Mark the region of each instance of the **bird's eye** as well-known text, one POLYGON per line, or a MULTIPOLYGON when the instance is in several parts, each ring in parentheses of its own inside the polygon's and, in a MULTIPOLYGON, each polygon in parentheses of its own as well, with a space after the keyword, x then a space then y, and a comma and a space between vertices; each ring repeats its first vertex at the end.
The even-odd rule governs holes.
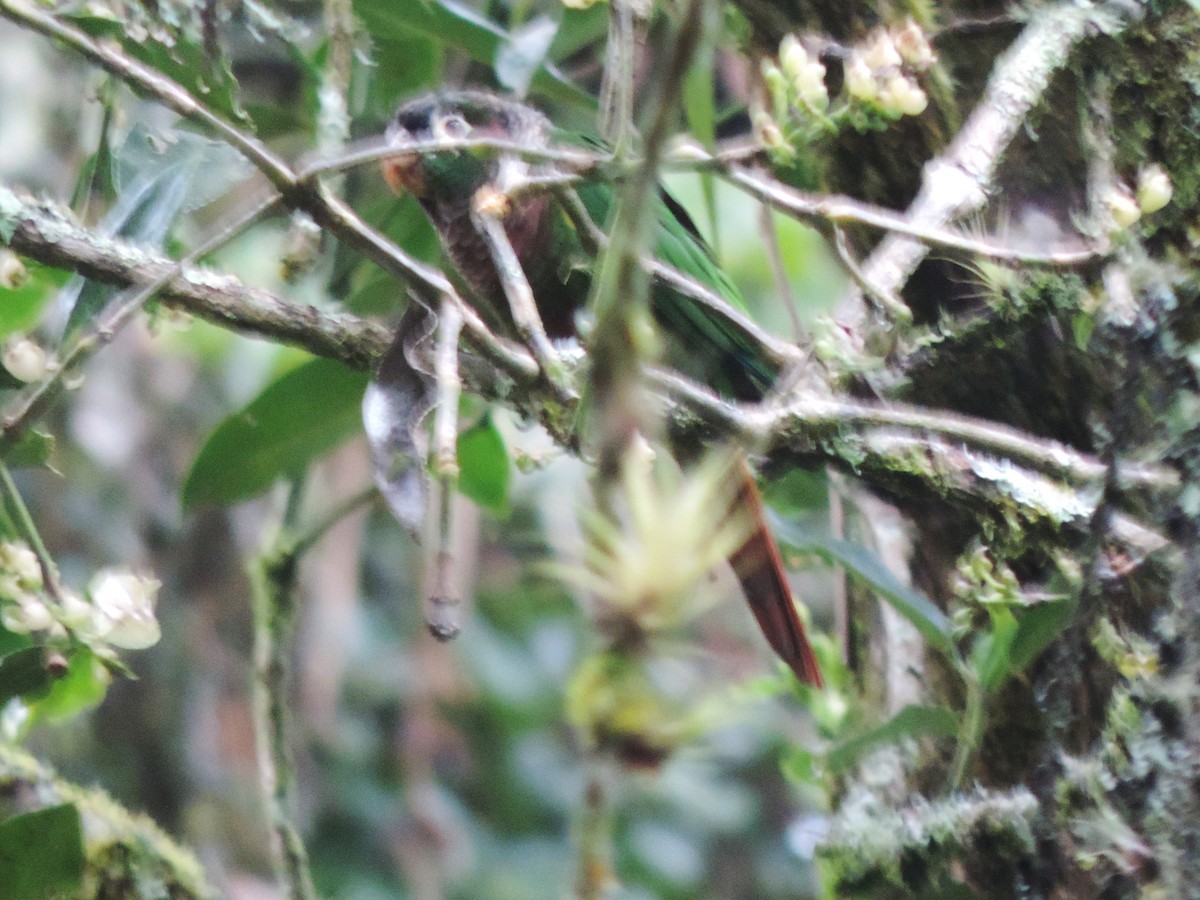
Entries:
POLYGON ((472 129, 463 116, 456 113, 451 113, 442 117, 435 122, 433 132, 436 137, 449 140, 456 140, 465 138, 472 129))

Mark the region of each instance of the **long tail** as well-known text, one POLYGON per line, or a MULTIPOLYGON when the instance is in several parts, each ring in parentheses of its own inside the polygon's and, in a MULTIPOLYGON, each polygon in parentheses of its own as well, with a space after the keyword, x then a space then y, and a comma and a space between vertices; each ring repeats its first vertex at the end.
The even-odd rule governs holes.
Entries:
POLYGON ((730 561, 761 631, 773 649, 803 683, 819 687, 823 685, 821 674, 787 582, 779 549, 766 523, 763 504, 752 473, 743 460, 738 465, 737 476, 740 480, 735 503, 749 514, 753 530, 742 547, 731 555, 730 561))

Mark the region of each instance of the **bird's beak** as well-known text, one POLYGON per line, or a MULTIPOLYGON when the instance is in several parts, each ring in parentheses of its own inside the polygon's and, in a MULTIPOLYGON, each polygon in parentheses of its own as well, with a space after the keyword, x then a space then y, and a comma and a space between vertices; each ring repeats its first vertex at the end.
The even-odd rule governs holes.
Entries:
POLYGON ((406 192, 410 193, 419 200, 426 194, 421 155, 411 153, 400 153, 383 160, 381 165, 384 178, 395 193, 402 196, 406 192))

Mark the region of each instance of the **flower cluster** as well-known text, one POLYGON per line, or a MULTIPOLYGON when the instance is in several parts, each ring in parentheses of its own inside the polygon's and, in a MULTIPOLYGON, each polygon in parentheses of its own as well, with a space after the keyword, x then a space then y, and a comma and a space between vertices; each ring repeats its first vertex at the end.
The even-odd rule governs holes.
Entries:
POLYGON ((901 28, 875 31, 865 43, 855 48, 845 65, 845 90, 855 102, 867 105, 891 118, 920 115, 928 105, 927 96, 913 76, 932 67, 936 57, 923 30, 910 18, 901 28))
POLYGON ((916 79, 936 62, 936 56, 922 28, 910 18, 902 26, 873 31, 863 42, 853 48, 825 47, 818 53, 811 39, 807 44, 797 35, 788 34, 780 43, 777 59, 763 59, 761 69, 770 109, 759 109, 754 115, 754 126, 760 142, 783 162, 793 161, 799 147, 829 133, 836 133, 843 124, 859 130, 883 128, 890 121, 923 113, 928 105, 928 97, 916 79), (843 88, 836 100, 831 100, 826 82, 827 71, 820 54, 844 58, 843 88))
POLYGON ((91 579, 85 597, 68 588, 59 589, 59 600, 52 599, 46 590, 43 573, 36 555, 24 543, 0 542, 0 624, 10 632, 22 634, 41 634, 51 641, 66 641, 70 636, 99 653, 111 653, 111 648, 143 649, 156 643, 162 635, 154 611, 159 583, 155 578, 119 569, 102 569, 91 579))

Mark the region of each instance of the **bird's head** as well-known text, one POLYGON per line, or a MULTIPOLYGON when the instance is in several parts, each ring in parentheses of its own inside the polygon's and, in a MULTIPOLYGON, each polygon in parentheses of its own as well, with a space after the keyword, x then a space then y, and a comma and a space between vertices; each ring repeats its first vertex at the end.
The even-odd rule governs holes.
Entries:
POLYGON ((384 178, 397 194, 411 193, 425 205, 457 204, 467 201, 483 185, 497 183, 500 167, 505 159, 514 161, 489 148, 473 148, 454 144, 477 139, 510 141, 534 148, 548 144, 549 123, 542 114, 522 104, 483 92, 461 92, 432 95, 408 102, 399 108, 386 133, 386 142, 398 152, 382 162, 384 178), (445 143, 446 149, 429 150, 429 144, 445 143), (406 147, 425 146, 424 150, 406 152, 406 147))

